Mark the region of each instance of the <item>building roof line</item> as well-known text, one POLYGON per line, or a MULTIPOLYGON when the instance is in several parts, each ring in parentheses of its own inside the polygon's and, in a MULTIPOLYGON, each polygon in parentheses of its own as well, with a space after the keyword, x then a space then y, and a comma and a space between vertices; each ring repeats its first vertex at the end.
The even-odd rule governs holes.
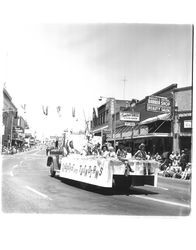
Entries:
POLYGON ((184 91, 185 89, 185 91, 188 90, 192 90, 193 87, 192 86, 188 86, 186 87, 178 88, 174 89, 174 92, 184 91))
MULTIPOLYGON (((177 84, 172 84, 168 86, 152 94, 153 95, 158 95, 162 93, 167 91, 168 90, 177 88, 177 84)), ((139 104, 145 101, 148 96, 146 96, 146 97, 139 101, 137 104, 139 104)))

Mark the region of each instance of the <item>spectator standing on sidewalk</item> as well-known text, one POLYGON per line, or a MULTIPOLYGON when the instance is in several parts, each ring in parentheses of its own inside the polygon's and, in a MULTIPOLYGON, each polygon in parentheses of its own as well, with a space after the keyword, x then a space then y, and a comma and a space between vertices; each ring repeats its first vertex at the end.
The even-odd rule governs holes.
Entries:
POLYGON ((187 155, 183 149, 181 152, 181 156, 179 161, 179 165, 181 166, 183 173, 185 171, 186 165, 188 162, 188 161, 187 157, 188 159, 187 155))
POLYGON ((176 152, 174 160, 174 165, 177 166, 179 165, 180 160, 180 156, 179 152, 176 152))
POLYGON ((169 157, 170 161, 171 161, 171 165, 175 164, 174 163, 175 157, 176 156, 173 150, 169 157))

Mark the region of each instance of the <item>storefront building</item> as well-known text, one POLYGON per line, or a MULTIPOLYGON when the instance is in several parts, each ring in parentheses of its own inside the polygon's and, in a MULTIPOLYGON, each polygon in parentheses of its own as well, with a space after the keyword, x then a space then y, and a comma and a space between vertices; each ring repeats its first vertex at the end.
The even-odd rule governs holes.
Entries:
POLYGON ((174 106, 174 110, 173 131, 173 150, 179 152, 181 152, 181 150, 186 150, 191 158, 192 135, 192 88, 190 85, 189 87, 179 88, 174 90, 174 99, 175 101, 174 106))
MULTIPOLYGON (((111 104, 109 107, 107 102, 97 110, 101 117, 102 112, 107 114, 105 120, 103 118, 99 118, 99 122, 93 131, 95 132, 101 129, 110 131, 104 137, 106 141, 116 145, 123 144, 133 154, 138 150, 138 146, 143 142, 146 146, 146 151, 150 152, 151 154, 175 151, 181 152, 179 151, 185 148, 191 151, 192 125, 192 87, 181 88, 177 88, 177 84, 171 84, 165 88, 148 96, 141 100, 134 103, 131 101, 125 101, 120 103, 116 99, 114 103, 118 103, 116 106, 115 112, 111 113, 111 104), (100 121, 106 121, 103 123, 100 121)), ((98 134, 104 136, 104 132, 100 133, 98 134)))
POLYGON ((6 147, 15 146, 21 147, 24 143, 25 139, 25 129, 27 125, 26 121, 20 116, 18 116, 18 112, 16 107, 12 101, 12 99, 10 95, 6 89, 4 87, 3 92, 3 130, 2 141, 2 145, 6 147))
POLYGON ((107 141, 112 138, 114 134, 118 134, 118 130, 117 132, 115 128, 123 126, 125 122, 122 120, 120 120, 120 113, 122 108, 126 109, 126 108, 130 107, 130 103, 132 102, 136 102, 138 101, 134 99, 130 101, 131 100, 117 100, 113 98, 107 98, 106 102, 102 105, 96 109, 94 107, 93 112, 93 118, 91 122, 91 130, 90 128, 91 133, 97 136, 102 136, 103 140, 103 143, 107 141))
POLYGON ((3 92, 3 113, 2 111, 3 119, 3 130, 2 141, 2 145, 7 147, 11 146, 13 137, 13 127, 17 125, 17 109, 15 105, 13 104, 12 99, 7 90, 4 87, 3 92))
MULTIPOLYGON (((157 152, 162 153, 166 151, 172 151, 172 146, 173 142, 172 135, 172 124, 173 102, 173 90, 177 88, 177 84, 173 84, 159 91, 154 93, 150 96, 146 97, 140 101, 135 104, 135 106, 130 107, 128 113, 129 111, 130 116, 126 115, 128 119, 124 119, 124 126, 117 126, 116 131, 116 141, 121 144, 130 149, 131 153, 134 154, 138 150, 138 146, 142 143, 145 143, 146 147, 146 150, 153 154, 157 152)), ((113 141, 114 137, 109 139, 109 141, 113 141)))

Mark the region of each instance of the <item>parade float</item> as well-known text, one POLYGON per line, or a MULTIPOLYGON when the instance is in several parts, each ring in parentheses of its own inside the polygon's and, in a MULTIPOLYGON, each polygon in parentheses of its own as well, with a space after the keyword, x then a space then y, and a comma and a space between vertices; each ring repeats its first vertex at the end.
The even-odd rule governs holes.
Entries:
POLYGON ((157 186, 157 175, 159 168, 159 163, 153 160, 138 160, 131 158, 127 158, 125 162, 120 160, 116 157, 109 157, 111 156, 104 157, 101 155, 95 153, 88 155, 87 151, 83 152, 85 148, 88 148, 89 142, 92 146, 92 141, 86 140, 83 135, 78 135, 71 139, 73 145, 80 144, 83 140, 83 145, 78 150, 74 149, 75 152, 67 153, 66 147, 61 147, 61 149, 52 149, 47 159, 47 165, 50 169, 50 174, 53 178, 57 175, 62 178, 70 180, 81 183, 81 186, 88 185, 92 185, 105 188, 116 189, 123 187, 128 188, 136 186, 142 186, 146 185, 157 186))

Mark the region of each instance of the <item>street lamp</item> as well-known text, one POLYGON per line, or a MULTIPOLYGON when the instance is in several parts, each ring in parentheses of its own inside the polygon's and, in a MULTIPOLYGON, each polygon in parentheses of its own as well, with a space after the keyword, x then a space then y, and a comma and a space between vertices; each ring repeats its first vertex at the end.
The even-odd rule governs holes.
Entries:
POLYGON ((102 99, 108 99, 112 102, 110 102, 111 106, 111 115, 112 125, 111 132, 112 136, 114 139, 114 149, 116 152, 116 102, 115 98, 111 97, 106 97, 100 96, 99 99, 99 101, 102 101, 102 99))

